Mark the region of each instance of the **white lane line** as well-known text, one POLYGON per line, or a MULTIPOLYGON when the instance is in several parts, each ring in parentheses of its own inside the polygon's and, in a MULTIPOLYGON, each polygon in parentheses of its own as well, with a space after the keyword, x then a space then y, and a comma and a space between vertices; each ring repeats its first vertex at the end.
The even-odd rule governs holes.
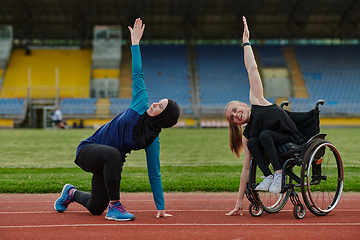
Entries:
MULTIPOLYGON (((297 226, 304 226, 308 227, 310 223, 300 223, 291 223, 269 224, 262 224, 258 223, 258 224, 254 223, 254 224, 245 223, 223 224, 210 224, 194 223, 190 224, 186 223, 164 224, 130 223, 124 223, 104 224, 75 224, 53 225, 31 225, 9 226, 0 226, 0 229, 21 228, 39 228, 74 227, 93 227, 116 226, 241 226, 297 226)), ((360 226, 360 223, 311 223, 311 226, 360 226)))
MULTIPOLYGON (((208 209, 198 210, 194 209, 180 210, 176 210, 168 209, 165 211, 172 212, 225 212, 225 213, 232 210, 230 209, 221 210, 217 209, 212 209, 214 210, 208 209)), ((36 211, 26 212, 18 211, 14 212, 10 211, 5 212, 0 212, 0 215, 13 214, 47 214, 51 213, 58 214, 55 210, 51 211, 36 211)), ((336 209, 332 211, 339 212, 360 212, 360 210, 356 209, 336 209)), ((150 209, 142 210, 137 209, 135 210, 128 210, 131 212, 154 212, 157 210, 148 210, 150 209)), ((65 212, 68 213, 88 213, 88 211, 84 210, 77 211, 73 210, 69 210, 65 212)), ((281 212, 293 212, 293 210, 283 209, 282 208, 281 212)))
MULTIPOLYGON (((213 199, 209 200, 199 199, 183 199, 185 198, 179 199, 165 199, 166 202, 204 202, 208 201, 215 202, 220 202, 224 203, 228 202, 233 203, 236 198, 232 197, 233 198, 221 199, 213 199)), ((56 201, 36 201, 38 200, 30 201, 15 201, 17 200, 11 201, 1 201, 1 198, 0 200, 0 204, 10 204, 29 203, 50 203, 52 204, 56 201)), ((128 202, 151 202, 155 201, 152 199, 138 200, 126 199, 121 200, 125 203, 128 202)), ((360 199, 356 200, 357 199, 340 199, 340 203, 342 202, 346 202, 350 201, 354 203, 355 204, 358 202, 360 202, 360 199)))

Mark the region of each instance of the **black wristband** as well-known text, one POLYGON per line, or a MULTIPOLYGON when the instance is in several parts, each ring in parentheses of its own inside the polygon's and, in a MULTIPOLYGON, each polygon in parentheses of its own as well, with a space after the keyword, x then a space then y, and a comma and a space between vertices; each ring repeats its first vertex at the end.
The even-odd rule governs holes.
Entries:
POLYGON ((252 46, 251 45, 250 42, 246 42, 242 44, 242 47, 244 47, 248 45, 252 46))

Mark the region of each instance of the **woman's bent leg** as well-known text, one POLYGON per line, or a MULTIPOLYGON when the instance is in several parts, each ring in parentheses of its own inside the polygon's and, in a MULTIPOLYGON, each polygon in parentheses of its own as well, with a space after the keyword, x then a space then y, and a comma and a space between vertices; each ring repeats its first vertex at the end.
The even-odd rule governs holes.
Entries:
POLYGON ((291 141, 290 137, 289 135, 268 130, 264 130, 260 135, 260 140, 263 147, 270 161, 273 166, 275 172, 273 181, 269 188, 269 192, 274 194, 279 193, 282 189, 282 171, 281 173, 282 168, 279 160, 275 146, 280 146, 278 145, 284 144, 291 141))
POLYGON ((119 200, 119 195, 121 174, 123 163, 120 152, 116 149, 109 146, 97 144, 91 144, 84 147, 79 153, 76 162, 84 171, 91 172, 93 173, 91 194, 77 190, 74 195, 74 200, 87 208, 92 214, 99 215, 105 210, 110 200, 119 200))
POLYGON ((265 178, 261 183, 256 186, 255 190, 258 191, 268 191, 270 186, 271 185, 273 180, 273 176, 264 158, 262 152, 263 154, 264 149, 263 149, 259 138, 255 137, 249 139, 248 142, 247 146, 254 160, 257 164, 260 169, 263 173, 265 177, 265 178))
POLYGON ((268 165, 264 159, 262 153, 264 150, 261 143, 259 138, 257 137, 253 137, 248 140, 247 146, 253 158, 257 164, 260 169, 263 173, 265 177, 271 175, 273 175, 272 174, 268 166, 268 165))
POLYGON ((109 198, 105 187, 104 179, 101 172, 97 173, 94 173, 92 179, 92 184, 91 193, 80 191, 78 190, 75 192, 73 197, 74 201, 79 203, 88 209, 89 212, 95 215, 100 215, 104 212, 107 207, 109 202, 109 198))
POLYGON ((277 146, 290 142, 290 135, 284 134, 285 133, 280 133, 269 130, 266 130, 262 131, 259 138, 263 148, 265 151, 274 169, 274 171, 277 171, 282 169, 277 153, 275 146, 277 146))

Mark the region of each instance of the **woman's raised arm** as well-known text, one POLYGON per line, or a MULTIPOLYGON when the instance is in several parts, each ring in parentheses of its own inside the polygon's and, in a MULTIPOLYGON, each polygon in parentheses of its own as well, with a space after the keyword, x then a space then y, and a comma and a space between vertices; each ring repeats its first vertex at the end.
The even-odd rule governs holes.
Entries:
POLYGON ((271 104, 264 98, 263 91, 263 87, 261 79, 255 59, 253 51, 249 41, 250 35, 245 17, 243 17, 244 28, 243 37, 244 58, 245 66, 247 70, 249 79, 250 87, 250 92, 249 96, 250 100, 250 103, 256 105, 266 105, 271 104))
POLYGON ((140 39, 141 39, 145 28, 145 24, 142 24, 142 21, 140 18, 136 19, 134 25, 132 29, 129 25, 128 28, 131 34, 131 37, 132 45, 139 45, 140 39))

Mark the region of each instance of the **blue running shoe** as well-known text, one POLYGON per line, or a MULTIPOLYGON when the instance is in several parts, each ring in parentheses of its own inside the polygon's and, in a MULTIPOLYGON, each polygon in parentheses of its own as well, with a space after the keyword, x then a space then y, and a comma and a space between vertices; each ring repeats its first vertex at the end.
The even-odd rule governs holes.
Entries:
POLYGON ((135 216, 127 211, 123 205, 119 202, 112 208, 108 207, 108 210, 106 215, 105 218, 109 220, 124 221, 131 221, 135 219, 135 216))
POLYGON ((54 206, 55 210, 56 210, 60 213, 65 212, 63 211, 67 210, 68 205, 74 201, 69 195, 69 193, 68 193, 70 189, 75 188, 75 187, 70 184, 66 184, 63 188, 61 194, 61 196, 55 201, 54 206))

